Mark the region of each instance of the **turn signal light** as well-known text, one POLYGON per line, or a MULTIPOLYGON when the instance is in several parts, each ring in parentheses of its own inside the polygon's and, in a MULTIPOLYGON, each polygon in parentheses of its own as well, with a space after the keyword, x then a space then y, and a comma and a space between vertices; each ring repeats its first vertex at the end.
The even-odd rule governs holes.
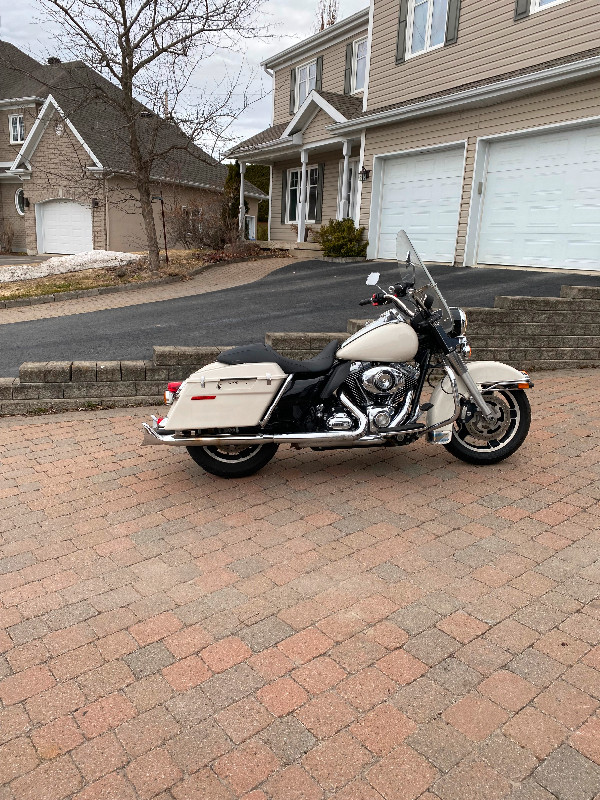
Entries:
POLYGON ((528 383, 518 383, 518 389, 526 389, 530 388, 530 384, 528 383))

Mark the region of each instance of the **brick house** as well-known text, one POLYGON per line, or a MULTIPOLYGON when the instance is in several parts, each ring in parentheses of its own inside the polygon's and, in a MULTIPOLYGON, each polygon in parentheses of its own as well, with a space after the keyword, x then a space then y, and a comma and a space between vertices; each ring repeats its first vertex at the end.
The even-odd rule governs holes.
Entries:
POLYGON ((370 7, 265 60, 264 67, 273 77, 274 89, 272 126, 234 148, 229 154, 241 160, 270 164, 272 175, 270 239, 303 241, 307 231, 332 218, 350 217, 368 230, 370 258, 395 258, 395 232, 405 227, 427 260, 458 265, 511 265, 600 270, 600 2, 590 0, 371 0, 370 7))
MULTIPOLYGON (((120 91, 80 61, 62 65, 56 58, 43 65, 8 43, 0 42, 0 224, 0 240, 15 252, 40 253, 73 253, 96 249, 132 251, 145 249, 145 237, 127 149, 125 126, 115 110, 93 90, 101 82, 113 92, 120 91)), ((168 154, 153 167, 153 195, 162 196, 166 210, 207 207, 221 202, 227 168, 189 141, 175 123, 160 119, 140 106, 140 125, 155 125, 168 154)), ((267 197, 259 189, 246 182, 245 197, 249 207, 245 225, 251 238, 255 237, 258 202, 267 197)), ((162 245, 162 225, 159 202, 155 202, 155 220, 162 245)))

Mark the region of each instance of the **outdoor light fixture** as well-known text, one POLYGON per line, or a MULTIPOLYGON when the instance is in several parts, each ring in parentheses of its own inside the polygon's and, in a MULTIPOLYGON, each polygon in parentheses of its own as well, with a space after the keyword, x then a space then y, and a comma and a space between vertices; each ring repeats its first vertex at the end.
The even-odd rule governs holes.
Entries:
POLYGON ((28 198, 24 198, 24 206, 25 208, 29 208, 30 206, 30 202, 28 198))
POLYGON ((92 198, 92 207, 94 208, 98 208, 100 204, 99 205, 99 200, 96 198, 92 198))
POLYGON ((362 182, 366 181, 370 178, 371 172, 371 171, 365 168, 363 168, 358 174, 359 180, 362 182))

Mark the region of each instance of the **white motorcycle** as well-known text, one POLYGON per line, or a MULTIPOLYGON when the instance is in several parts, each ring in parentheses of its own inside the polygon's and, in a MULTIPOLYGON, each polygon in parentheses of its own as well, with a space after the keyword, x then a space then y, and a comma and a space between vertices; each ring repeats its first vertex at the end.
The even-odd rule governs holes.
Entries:
POLYGON ((184 446, 201 468, 223 478, 238 478, 256 473, 272 459, 280 445, 321 450, 353 447, 389 447, 409 444, 426 435, 430 442, 444 445, 454 456, 473 464, 494 464, 510 456, 522 445, 530 427, 531 411, 525 390, 534 386, 527 373, 499 362, 469 362, 470 350, 465 334, 467 319, 461 308, 449 308, 404 231, 398 234, 397 247, 405 267, 398 283, 385 290, 378 286, 380 275, 372 272, 366 283, 380 290, 359 305, 391 306, 385 313, 342 343, 332 342, 317 356, 305 362, 285 358, 264 343, 226 349, 215 362, 193 373, 182 383, 169 383, 165 396, 169 414, 144 425, 144 444, 184 446), (430 397, 423 403, 425 386, 433 388, 430 397))

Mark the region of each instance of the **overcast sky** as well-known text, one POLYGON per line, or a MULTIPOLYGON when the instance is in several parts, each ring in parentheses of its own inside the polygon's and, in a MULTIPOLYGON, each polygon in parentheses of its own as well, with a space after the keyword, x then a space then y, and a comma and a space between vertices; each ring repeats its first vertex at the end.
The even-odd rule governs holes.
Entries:
MULTIPOLYGON (((271 81, 259 66, 264 59, 313 34, 315 30, 317 0, 302 3, 297 0, 267 0, 264 5, 265 17, 274 36, 266 40, 254 39, 241 43, 239 53, 223 52, 202 67, 202 76, 198 78, 198 84, 214 85, 227 75, 234 76, 241 69, 244 76, 240 82, 240 93, 244 90, 250 80, 250 97, 256 97, 263 93, 265 97, 248 108, 233 125, 232 134, 237 140, 246 138, 269 126, 271 121, 271 81)), ((11 42, 42 62, 53 51, 52 29, 40 19, 40 11, 35 0, 21 0, 14 3, 2 3, 0 14, 0 38, 11 42)), ((340 0, 340 19, 347 17, 368 6, 368 0, 340 0)))

